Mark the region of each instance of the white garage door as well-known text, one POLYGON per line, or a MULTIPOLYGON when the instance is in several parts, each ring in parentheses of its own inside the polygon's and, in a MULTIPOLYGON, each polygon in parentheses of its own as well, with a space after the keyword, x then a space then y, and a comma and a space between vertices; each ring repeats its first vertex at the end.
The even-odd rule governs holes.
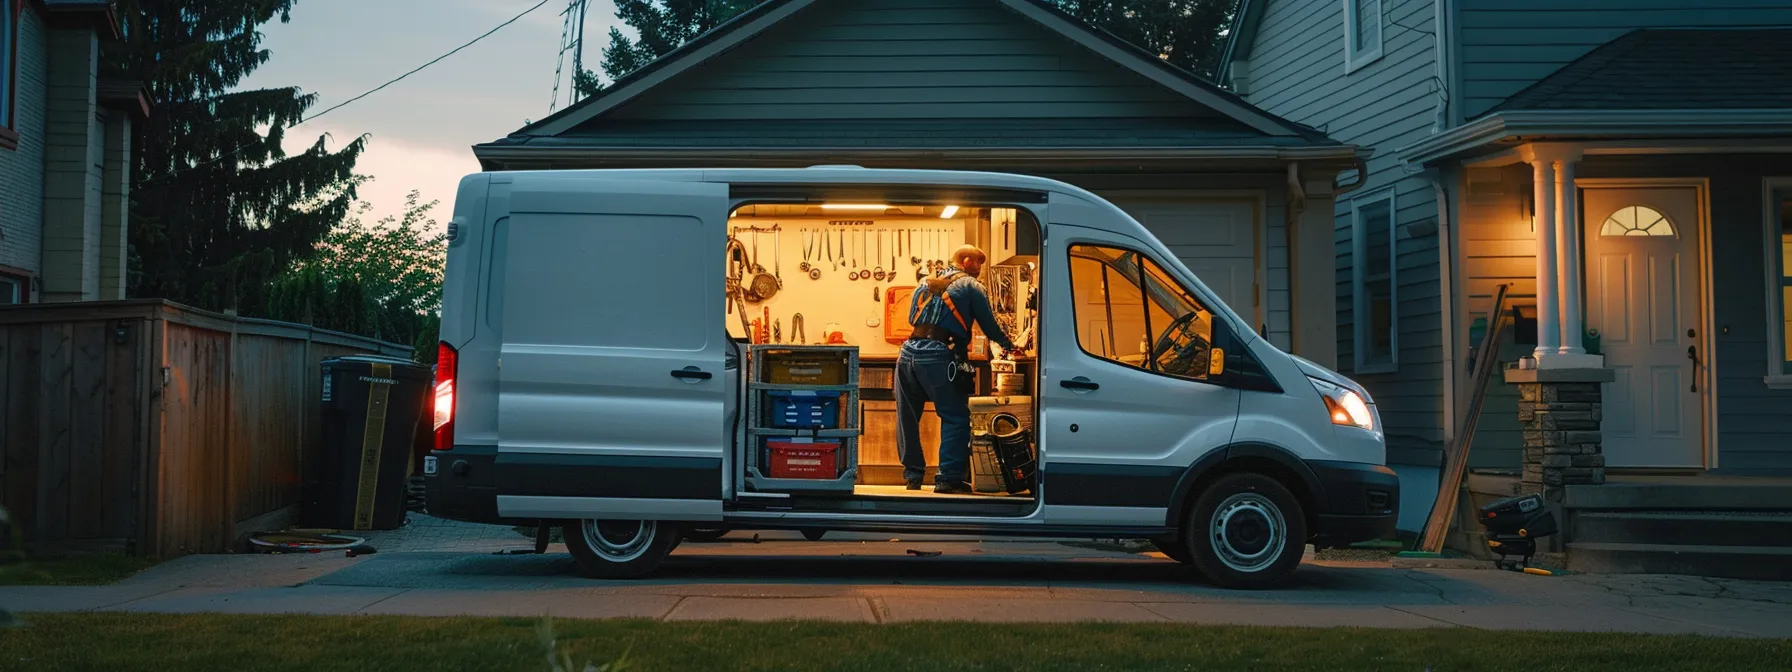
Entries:
POLYGON ((1109 195, 1112 201, 1139 221, 1174 253, 1180 260, 1237 313, 1254 324, 1261 321, 1256 303, 1255 224, 1255 205, 1249 202, 1199 201, 1128 198, 1123 195, 1109 195))

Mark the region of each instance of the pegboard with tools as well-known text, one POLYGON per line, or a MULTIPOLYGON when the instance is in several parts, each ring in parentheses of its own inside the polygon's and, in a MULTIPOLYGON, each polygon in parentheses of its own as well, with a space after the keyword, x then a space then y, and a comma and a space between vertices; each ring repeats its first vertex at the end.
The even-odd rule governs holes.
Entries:
POLYGON ((886 342, 884 306, 890 287, 915 287, 920 279, 946 266, 950 254, 969 239, 967 232, 978 220, 926 218, 752 218, 733 219, 730 228, 728 327, 731 336, 749 338, 753 343, 857 345, 867 357, 896 356, 900 345, 886 342))

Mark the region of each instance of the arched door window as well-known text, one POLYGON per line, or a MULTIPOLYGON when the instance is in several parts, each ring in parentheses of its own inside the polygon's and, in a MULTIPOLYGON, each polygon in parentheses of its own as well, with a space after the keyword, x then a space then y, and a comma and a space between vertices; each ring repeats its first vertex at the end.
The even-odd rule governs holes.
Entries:
POLYGON ((1676 228, 1666 215, 1648 206, 1633 205, 1621 208, 1606 219, 1600 229, 1600 236, 1661 236, 1672 237, 1676 235, 1676 228))

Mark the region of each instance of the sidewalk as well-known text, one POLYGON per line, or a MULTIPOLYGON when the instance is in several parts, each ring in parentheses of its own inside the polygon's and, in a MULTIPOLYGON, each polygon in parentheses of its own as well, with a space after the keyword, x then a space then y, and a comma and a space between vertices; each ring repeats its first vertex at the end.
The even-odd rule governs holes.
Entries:
POLYGON ((688 620, 808 619, 883 623, 922 620, 1035 621, 1116 621, 1332 627, 1423 628, 1437 627, 1698 634, 1716 636, 1792 637, 1792 585, 1669 576, 1537 576, 1488 570, 1390 568, 1385 563, 1309 560, 1285 589, 1251 592, 1220 590, 1195 579, 1179 564, 1144 555, 1050 542, 835 534, 811 543, 790 532, 736 532, 720 543, 682 545, 654 578, 630 582, 599 582, 578 577, 571 559, 558 544, 545 555, 500 556, 496 551, 531 547, 531 541, 505 528, 464 525, 417 516, 407 530, 371 535, 377 555, 346 559, 342 554, 197 556, 178 559, 109 587, 0 587, 0 606, 20 612, 82 611, 449 615, 688 620), (908 550, 941 551, 938 557, 914 557, 908 550))

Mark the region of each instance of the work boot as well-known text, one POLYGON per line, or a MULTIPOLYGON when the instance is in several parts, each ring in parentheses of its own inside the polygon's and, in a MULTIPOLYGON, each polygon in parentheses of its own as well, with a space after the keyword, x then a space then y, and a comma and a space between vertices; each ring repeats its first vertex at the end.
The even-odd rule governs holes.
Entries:
POLYGON ((923 484, 922 480, 918 479, 906 481, 906 489, 913 491, 920 490, 923 484))
POLYGON ((936 484, 934 491, 938 494, 970 494, 973 492, 971 487, 967 484, 962 482, 941 482, 936 484))

